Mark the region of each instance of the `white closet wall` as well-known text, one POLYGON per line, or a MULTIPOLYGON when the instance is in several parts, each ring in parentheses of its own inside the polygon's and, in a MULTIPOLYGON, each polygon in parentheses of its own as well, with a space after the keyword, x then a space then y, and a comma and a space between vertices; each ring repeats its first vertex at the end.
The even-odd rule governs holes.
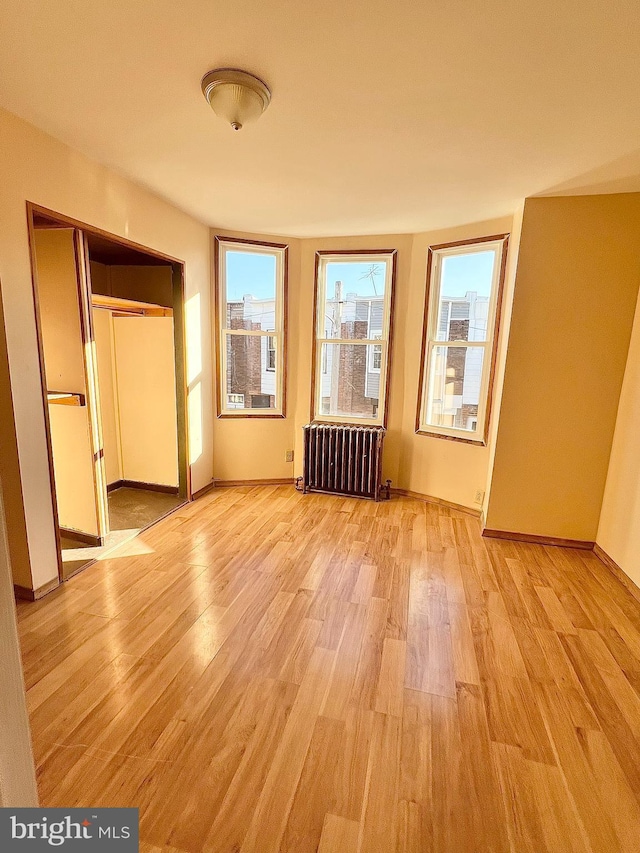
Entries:
POLYGON ((115 316, 113 320, 123 479, 178 487, 178 465, 177 422, 173 317, 121 317, 115 316))
POLYGON ((102 433, 108 484, 121 480, 178 487, 178 456, 173 317, 119 316, 106 309, 95 308, 93 312, 102 416, 102 433))

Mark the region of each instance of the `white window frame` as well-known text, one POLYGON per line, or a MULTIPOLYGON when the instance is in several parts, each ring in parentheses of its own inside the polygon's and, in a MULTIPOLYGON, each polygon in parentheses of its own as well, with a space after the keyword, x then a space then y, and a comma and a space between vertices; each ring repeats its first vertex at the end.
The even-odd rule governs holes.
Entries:
POLYGON ((382 364, 382 351, 379 343, 381 335, 379 332, 372 333, 370 330, 371 337, 376 343, 367 350, 367 373, 380 373, 382 364), (375 356, 380 354, 380 366, 376 367, 375 364, 375 356))
POLYGON ((245 417, 258 418, 285 417, 286 314, 287 282, 287 245, 246 241, 241 239, 216 237, 217 265, 216 299, 217 313, 218 371, 217 376, 218 392, 218 417, 245 417), (267 330, 240 330, 230 329, 226 327, 227 309, 226 258, 229 252, 249 253, 276 257, 275 328, 267 330), (227 335, 237 335, 249 337, 264 337, 268 348, 270 339, 274 340, 276 352, 276 367, 267 371, 275 373, 276 384, 275 407, 270 409, 234 408, 228 404, 228 390, 226 385, 227 367, 227 356, 226 341, 227 335))
POLYGON ((268 372, 275 372, 277 363, 277 341, 275 336, 271 334, 267 335, 266 358, 266 363, 265 370, 268 372), (274 355, 274 367, 270 367, 271 353, 274 355))
POLYGON ((420 434, 453 439, 484 445, 486 441, 491 402, 490 395, 497 348, 497 338, 508 241, 508 235, 500 235, 456 244, 429 247, 429 251, 425 321, 423 335, 423 367, 417 417, 416 432, 420 434), (438 340, 443 260, 448 257, 479 253, 493 250, 495 257, 488 313, 486 341, 438 340), (433 351, 438 347, 476 347, 482 349, 484 354, 477 416, 473 416, 476 422, 475 430, 461 428, 428 424, 427 417, 433 394, 432 377, 434 366, 433 351))
POLYGON ((314 327, 314 378, 312 419, 317 422, 374 425, 385 425, 387 408, 387 381, 390 362, 391 327, 397 250, 379 250, 381 251, 325 252, 316 252, 316 271, 315 294, 316 315, 314 327), (386 273, 383 306, 383 327, 379 339, 360 339, 326 338, 326 322, 324 313, 326 301, 326 276, 328 263, 356 262, 372 264, 380 263, 385 265, 386 273), (366 418, 355 416, 321 414, 321 404, 323 365, 322 353, 324 344, 350 344, 367 346, 365 364, 367 369, 369 364, 368 352, 371 345, 381 346, 381 361, 379 395, 377 418, 366 418))

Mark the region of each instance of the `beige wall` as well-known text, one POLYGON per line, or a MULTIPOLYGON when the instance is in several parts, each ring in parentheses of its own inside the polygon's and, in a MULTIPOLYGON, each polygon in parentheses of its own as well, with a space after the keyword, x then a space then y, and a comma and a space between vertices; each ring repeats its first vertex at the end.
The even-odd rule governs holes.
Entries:
POLYGON ((488 440, 488 473, 484 497, 482 505, 482 515, 483 523, 486 516, 491 488, 495 457, 496 444, 499 422, 499 416, 504 386, 505 371, 509 342, 518 258, 524 213, 524 200, 514 214, 509 243, 509 249, 506 268, 496 366, 493 395, 493 406, 489 425, 488 440))
POLYGON ((114 345, 119 428, 122 458, 122 477, 127 480, 173 486, 178 486, 178 458, 173 319, 169 317, 120 317, 113 317, 114 345))
POLYGON ((287 418, 281 420, 217 419, 214 426, 214 476, 224 480, 289 477, 302 475, 302 426, 310 420, 315 252, 322 250, 396 249, 398 253, 387 433, 384 456, 384 476, 392 479, 394 486, 480 509, 474 501, 476 491, 485 489, 488 471, 489 449, 415 434, 428 245, 510 232, 512 217, 417 235, 386 235, 296 240, 218 231, 220 235, 285 242, 289 245, 288 363, 287 418), (294 465, 284 462, 287 449, 295 450, 294 465))
POLYGON ((106 309, 94 308, 92 312, 97 366, 102 434, 106 480, 107 485, 122 479, 121 455, 117 409, 117 394, 115 380, 115 362, 113 343, 112 313, 106 309))
POLYGON ((5 111, 0 111, 0 148, 3 152, 0 185, 0 277, 6 325, 7 347, 14 402, 21 483, 11 482, 5 487, 12 492, 23 489, 32 584, 37 588, 57 577, 57 562, 50 494, 49 474, 38 361, 25 202, 30 201, 186 261, 186 300, 191 303, 187 333, 193 341, 188 365, 190 434, 198 439, 192 443, 191 472, 194 491, 208 483, 212 475, 212 383, 210 350, 209 267, 209 229, 153 194, 94 162, 5 111))
POLYGON ((0 658, 2 669, 2 679, 0 693, 0 807, 35 807, 38 803, 35 775, 30 736, 17 627, 12 579, 11 560, 7 537, 5 513, 1 496, 5 491, 5 483, 0 483, 0 658))
POLYGON ((640 279, 640 194, 528 199, 525 206, 505 377, 486 524, 488 528, 591 541, 596 537, 619 398, 640 279))
POLYGON ((16 585, 31 589, 31 575, 18 454, 17 441, 14 426, 14 414, 4 322, 3 307, 0 299, 0 479, 1 491, 0 498, 4 503, 7 537, 13 581, 16 585))
POLYGON ((613 560, 640 586, 640 360, 640 299, 636 310, 634 326, 622 389, 603 502, 596 541, 613 560))

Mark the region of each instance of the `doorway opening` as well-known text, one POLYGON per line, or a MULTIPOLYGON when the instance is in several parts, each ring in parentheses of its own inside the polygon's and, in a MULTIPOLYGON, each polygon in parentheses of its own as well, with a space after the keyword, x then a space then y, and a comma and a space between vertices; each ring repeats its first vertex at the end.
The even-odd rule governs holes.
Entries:
POLYGON ((188 466, 183 314, 184 296, 184 263, 29 203, 27 207, 52 490, 52 507, 56 529, 60 580, 65 580, 191 499, 188 466))

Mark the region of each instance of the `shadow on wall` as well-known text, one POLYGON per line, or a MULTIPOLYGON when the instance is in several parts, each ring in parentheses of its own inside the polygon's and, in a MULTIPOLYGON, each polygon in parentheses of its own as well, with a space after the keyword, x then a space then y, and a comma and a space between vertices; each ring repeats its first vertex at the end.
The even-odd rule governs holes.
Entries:
POLYGON ((640 148, 606 164, 581 174, 573 178, 539 192, 533 197, 573 194, 577 195, 586 194, 604 194, 634 192, 640 191, 640 148))

